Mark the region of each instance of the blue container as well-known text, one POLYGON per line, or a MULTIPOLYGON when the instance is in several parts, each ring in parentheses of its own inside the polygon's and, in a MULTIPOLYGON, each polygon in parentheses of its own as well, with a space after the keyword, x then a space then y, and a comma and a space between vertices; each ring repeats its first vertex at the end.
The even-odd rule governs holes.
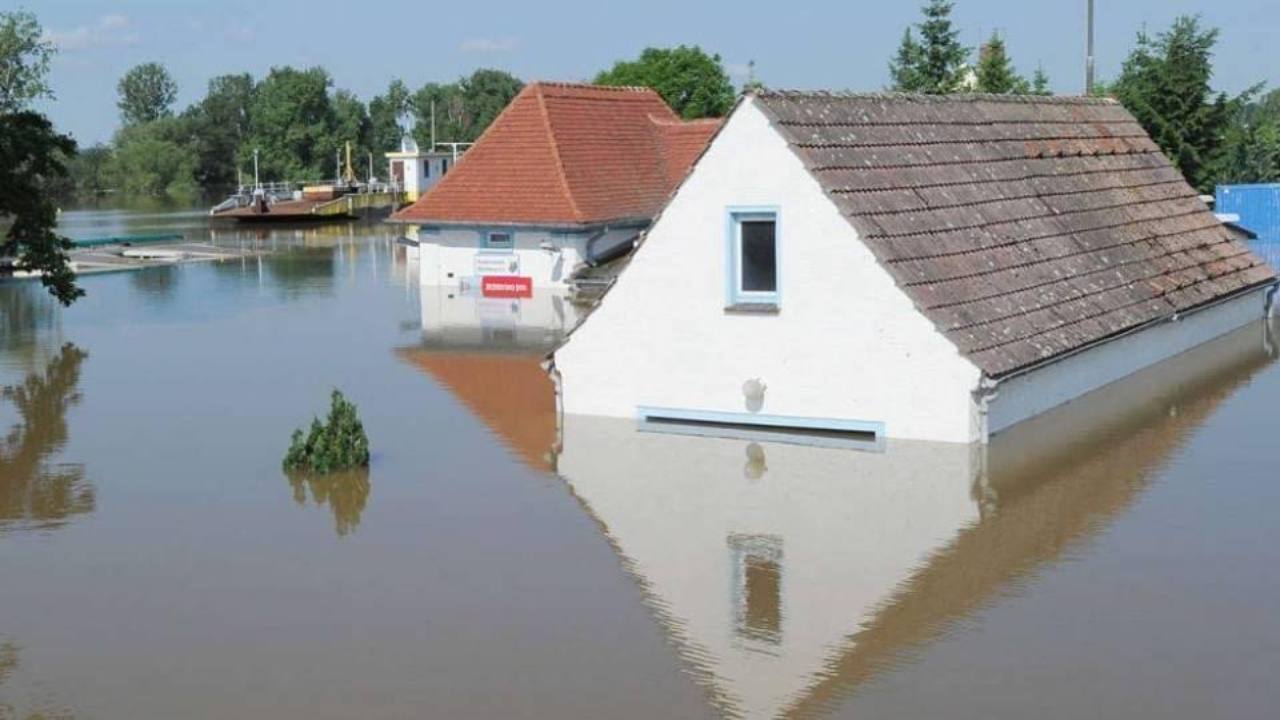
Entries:
POLYGON ((1215 204, 1215 212, 1221 214, 1234 214, 1239 216, 1240 225, 1258 234, 1261 240, 1280 241, 1280 184, 1249 184, 1247 185, 1224 185, 1216 187, 1215 204))

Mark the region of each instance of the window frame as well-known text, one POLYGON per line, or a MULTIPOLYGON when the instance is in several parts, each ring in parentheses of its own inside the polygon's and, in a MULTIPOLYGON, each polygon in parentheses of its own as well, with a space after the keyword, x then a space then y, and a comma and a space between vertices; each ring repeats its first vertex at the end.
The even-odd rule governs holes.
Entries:
POLYGON ((781 215, 778 206, 731 206, 726 208, 725 267, 725 295, 726 307, 731 310, 746 307, 767 310, 776 310, 781 304, 782 288, 781 215), (742 242, 741 227, 743 222, 773 221, 774 225, 774 260, 775 288, 772 292, 764 291, 748 291, 742 289, 742 242))
POLYGON ((515 250, 515 233, 513 230, 499 229, 485 229, 480 232, 480 249, 485 252, 502 253, 513 253, 515 250), (503 235, 507 237, 506 244, 494 245, 492 239, 496 235, 503 235))

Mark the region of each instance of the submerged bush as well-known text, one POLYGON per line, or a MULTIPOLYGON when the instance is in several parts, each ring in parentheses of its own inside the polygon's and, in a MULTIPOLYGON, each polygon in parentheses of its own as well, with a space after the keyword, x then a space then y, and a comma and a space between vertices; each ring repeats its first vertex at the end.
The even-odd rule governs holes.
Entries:
POLYGON ((335 389, 331 396, 331 406, 326 424, 314 417, 308 432, 304 435, 303 429, 295 430, 283 463, 284 469, 307 471, 321 474, 367 466, 369 462, 369 443, 355 405, 345 399, 341 392, 335 389))

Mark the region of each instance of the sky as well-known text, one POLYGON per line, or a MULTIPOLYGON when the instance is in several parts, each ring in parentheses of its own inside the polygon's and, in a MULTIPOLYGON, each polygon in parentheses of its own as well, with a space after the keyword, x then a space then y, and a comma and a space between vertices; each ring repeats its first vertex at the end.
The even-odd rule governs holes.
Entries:
MULTIPOLYGON (((18 6, 33 12, 59 50, 49 79, 57 97, 40 105, 58 127, 86 145, 109 140, 118 125, 115 83, 133 65, 154 60, 165 64, 179 84, 178 109, 200 99, 211 76, 246 71, 260 78, 273 66, 325 66, 338 86, 369 100, 397 77, 414 89, 428 81, 448 82, 484 66, 507 70, 525 80, 585 81, 617 60, 635 57, 644 47, 695 44, 721 56, 736 85, 745 79, 748 62, 754 61, 757 77, 772 88, 880 90, 888 83, 887 63, 907 26, 918 19, 923 0, 749 2, 648 0, 623 4, 590 0, 477 0, 445 3, 426 0, 376 0, 364 3, 323 0, 119 0, 17 0, 18 6)), ((1116 75, 1139 30, 1162 31, 1180 14, 1201 14, 1205 23, 1222 31, 1217 51, 1215 86, 1234 93, 1259 82, 1280 86, 1280 64, 1267 62, 1280 35, 1280 14, 1271 0, 1097 0, 1097 69, 1101 79, 1116 75)), ((996 30, 1004 36, 1017 68, 1027 75, 1042 65, 1058 93, 1082 92, 1086 0, 957 0, 953 16, 967 45, 975 46, 996 30)))

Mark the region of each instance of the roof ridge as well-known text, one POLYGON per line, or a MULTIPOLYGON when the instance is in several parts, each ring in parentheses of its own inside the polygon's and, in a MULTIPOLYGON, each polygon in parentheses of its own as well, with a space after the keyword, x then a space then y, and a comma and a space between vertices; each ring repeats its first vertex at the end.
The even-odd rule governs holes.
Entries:
POLYGON ((550 115, 547 110, 544 93, 538 91, 536 95, 538 102, 539 111, 551 148, 555 164, 556 173, 563 191, 567 199, 575 220, 582 221, 584 216, 579 207, 574 193, 570 187, 558 143, 556 133, 551 123, 550 115))
POLYGON ((749 93, 762 98, 808 98, 874 100, 941 104, 971 102, 1004 102, 1014 104, 1116 105, 1120 104, 1115 98, 1068 95, 1053 95, 1047 96, 1024 94, 958 93, 942 95, 885 91, 817 90, 768 89, 749 93))
POLYGON ((630 93, 657 93, 654 89, 646 86, 626 85, 609 85, 581 82, 536 80, 528 84, 534 86, 568 89, 597 90, 607 92, 630 93))

